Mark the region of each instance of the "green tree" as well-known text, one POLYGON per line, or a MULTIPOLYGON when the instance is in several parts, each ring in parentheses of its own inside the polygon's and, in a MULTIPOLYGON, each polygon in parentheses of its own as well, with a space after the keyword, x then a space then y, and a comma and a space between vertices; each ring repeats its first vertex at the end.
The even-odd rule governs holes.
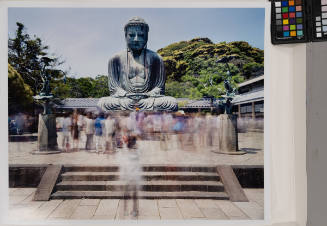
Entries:
POLYGON ((108 96, 110 95, 108 87, 108 76, 102 75, 98 75, 95 79, 88 77, 77 78, 69 77, 66 79, 66 83, 64 83, 60 80, 61 81, 55 81, 51 83, 53 94, 57 97, 61 99, 68 98, 99 98, 104 96, 108 96))
POLYGON ((33 99, 32 97, 33 93, 31 89, 24 81, 21 75, 9 64, 8 65, 8 100, 9 114, 16 112, 27 111, 31 111, 31 104, 33 103, 33 99))
POLYGON ((243 81, 263 72, 263 63, 264 51, 253 47, 244 41, 238 41, 227 43, 226 42, 214 43, 208 38, 196 38, 189 41, 183 41, 171 44, 157 51, 162 56, 165 65, 167 78, 166 89, 166 94, 176 97, 187 97, 192 99, 207 96, 219 97, 225 93, 224 80, 227 75, 227 68, 225 64, 217 63, 218 59, 226 56, 230 56, 230 60, 228 64, 231 70, 231 83, 233 87, 237 87, 237 84, 243 81))
POLYGON ((106 96, 109 96, 110 94, 108 86, 108 76, 104 75, 98 75, 94 80, 93 90, 92 95, 92 97, 98 98, 106 96))
POLYGON ((11 66, 21 75, 25 83, 29 85, 32 90, 34 95, 36 95, 42 86, 41 71, 43 67, 43 63, 41 61, 41 57, 48 57, 53 60, 49 66, 47 72, 51 74, 54 79, 63 79, 64 75, 62 71, 57 69, 60 64, 64 63, 57 57, 51 55, 47 52, 49 47, 43 44, 41 39, 35 36, 32 39, 29 34, 27 34, 25 26, 21 23, 17 22, 17 28, 16 32, 15 37, 11 38, 9 36, 8 45, 8 61, 11 66))

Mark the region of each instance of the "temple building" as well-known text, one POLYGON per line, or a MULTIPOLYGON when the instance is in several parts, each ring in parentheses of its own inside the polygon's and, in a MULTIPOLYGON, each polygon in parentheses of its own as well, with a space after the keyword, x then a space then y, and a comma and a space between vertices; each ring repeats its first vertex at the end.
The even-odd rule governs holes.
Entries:
POLYGON ((237 114, 239 118, 262 118, 264 117, 264 75, 256 77, 239 84, 238 85, 238 93, 239 95, 235 97, 232 103, 234 104, 233 109, 233 114, 237 114))

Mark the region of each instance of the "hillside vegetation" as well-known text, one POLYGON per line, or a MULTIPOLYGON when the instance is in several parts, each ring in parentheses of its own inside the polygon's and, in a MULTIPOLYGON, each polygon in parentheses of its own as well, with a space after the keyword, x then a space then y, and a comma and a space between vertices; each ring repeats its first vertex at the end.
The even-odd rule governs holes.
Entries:
POLYGON ((157 51, 163 58, 165 66, 167 78, 166 85, 166 95, 177 97, 185 97, 193 99, 200 98, 204 96, 210 96, 219 97, 225 92, 224 88, 223 81, 226 76, 227 68, 225 64, 217 63, 217 60, 225 56, 232 56, 228 63, 231 69, 232 81, 233 86, 237 86, 237 84, 252 77, 259 75, 263 73, 264 57, 264 51, 253 47, 246 42, 242 41, 213 43, 209 38, 196 38, 189 41, 183 41, 171 44, 157 51))

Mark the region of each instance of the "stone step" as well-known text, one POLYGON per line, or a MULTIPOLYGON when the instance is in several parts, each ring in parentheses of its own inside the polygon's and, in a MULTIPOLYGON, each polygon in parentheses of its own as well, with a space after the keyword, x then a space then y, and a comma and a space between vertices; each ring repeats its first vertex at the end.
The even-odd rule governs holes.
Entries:
MULTIPOLYGON (((192 166, 184 165, 186 166, 165 165, 142 165, 142 171, 149 172, 149 171, 154 172, 212 172, 212 173, 216 172, 216 166, 200 166, 202 165, 196 166, 192 166)), ((66 165, 64 168, 64 172, 71 172, 75 171, 84 172, 90 171, 95 172, 115 172, 119 171, 119 165, 107 166, 90 166, 66 165)))
MULTIPOLYGON (((194 191, 215 192, 220 192, 224 191, 224 187, 221 182, 213 181, 176 181, 165 180, 161 181, 140 181, 139 185, 141 191, 150 191, 173 192, 194 191)), ((56 190, 59 191, 123 191, 126 187, 124 181, 62 181, 56 185, 56 190)))
MULTIPOLYGON (((138 191, 138 199, 206 199, 229 200, 228 195, 224 192, 203 192, 195 191, 173 192, 158 192, 138 191)), ((52 199, 80 199, 84 198, 91 199, 117 199, 132 198, 129 196, 124 196, 124 193, 120 191, 58 191, 51 195, 52 199)))
MULTIPOLYGON (((142 172, 141 176, 145 181, 162 180, 169 180, 192 181, 219 181, 220 179, 217 173, 205 172, 173 172, 175 171, 167 172, 153 172, 149 171, 147 172, 142 172)), ((112 181, 119 180, 120 176, 120 172, 78 172, 72 171, 74 172, 68 172, 61 174, 62 181, 112 181)))

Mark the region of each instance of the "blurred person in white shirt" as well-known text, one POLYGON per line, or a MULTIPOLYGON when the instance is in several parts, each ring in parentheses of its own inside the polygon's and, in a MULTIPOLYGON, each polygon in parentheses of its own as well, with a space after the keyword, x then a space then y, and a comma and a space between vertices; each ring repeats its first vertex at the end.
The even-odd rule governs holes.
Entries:
POLYGON ((85 149, 88 151, 92 149, 93 143, 94 131, 95 133, 94 121, 92 117, 92 113, 90 112, 88 112, 86 117, 84 118, 85 132, 86 136, 86 140, 85 149))

